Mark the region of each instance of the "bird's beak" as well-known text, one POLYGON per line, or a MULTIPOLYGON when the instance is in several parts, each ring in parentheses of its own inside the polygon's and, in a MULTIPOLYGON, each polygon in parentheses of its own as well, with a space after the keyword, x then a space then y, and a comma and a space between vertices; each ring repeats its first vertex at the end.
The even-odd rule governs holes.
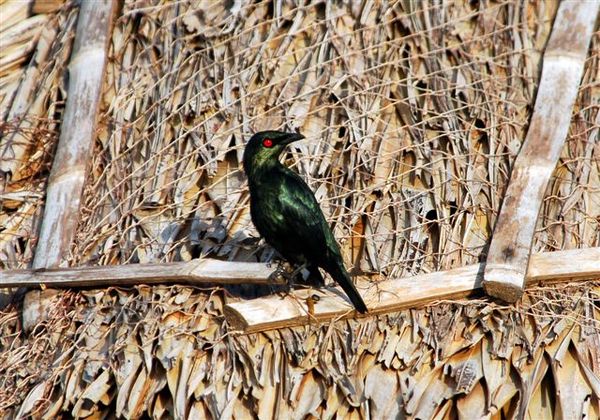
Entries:
POLYGON ((286 144, 290 144, 291 143, 305 138, 306 137, 299 133, 291 133, 287 136, 285 137, 284 142, 286 144))

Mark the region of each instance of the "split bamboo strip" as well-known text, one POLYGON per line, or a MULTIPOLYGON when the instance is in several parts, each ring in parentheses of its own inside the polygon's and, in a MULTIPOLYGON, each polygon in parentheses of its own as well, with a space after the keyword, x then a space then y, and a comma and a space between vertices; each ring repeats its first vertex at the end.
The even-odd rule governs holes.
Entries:
POLYGON ((521 298, 537 220, 548 183, 558 161, 567 135, 572 112, 583 70, 588 47, 600 5, 598 1, 586 2, 561 2, 545 54, 541 79, 534 110, 527 136, 513 167, 511 178, 495 228, 488 255, 483 284, 486 293, 512 303, 521 298))
MULTIPOLYGON (((321 322, 354 316, 354 310, 339 287, 326 290, 309 289, 296 292, 284 299, 274 296, 241 302, 230 303, 224 308, 228 322, 237 329, 250 333, 272 329, 301 325, 314 321, 321 322), (312 302, 314 295, 318 296, 318 302, 312 302)), ((482 286, 483 263, 446 271, 442 271, 406 278, 384 281, 374 284, 367 290, 358 287, 369 309, 370 314, 396 312, 402 309, 411 308, 438 300, 463 297, 479 292, 482 286)), ((527 278, 528 284, 581 280, 600 279, 600 248, 583 249, 545 253, 533 255, 527 278)))
POLYGON ((75 43, 69 66, 69 82, 68 97, 58 146, 48 184, 45 210, 38 243, 32 267, 38 268, 57 266, 68 251, 78 224, 80 201, 93 142, 96 134, 96 121, 106 59, 108 41, 115 2, 111 0, 82 2, 79 16, 75 43))
POLYGON ((115 266, 105 266, 32 270, 23 270, 3 271, 0 280, 0 288, 9 287, 35 287, 42 286, 55 288, 62 287, 88 287, 125 286, 140 284, 173 283, 204 284, 282 284, 276 278, 270 279, 269 275, 274 271, 267 264, 238 262, 229 262, 212 259, 200 259, 187 262, 177 262, 162 264, 135 264, 115 266))

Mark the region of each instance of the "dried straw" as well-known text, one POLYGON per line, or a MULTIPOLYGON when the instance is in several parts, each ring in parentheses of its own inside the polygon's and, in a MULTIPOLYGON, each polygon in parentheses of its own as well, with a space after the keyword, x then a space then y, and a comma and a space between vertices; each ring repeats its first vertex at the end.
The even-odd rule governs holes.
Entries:
MULTIPOLYGON (((259 241, 248 217, 248 196, 239 161, 246 138, 259 129, 300 129, 309 139, 293 149, 285 159, 310 182, 342 245, 349 268, 368 277, 394 277, 462 266, 482 259, 514 159, 526 131, 538 82, 540 58, 557 5, 553 2, 345 2, 246 2, 185 1, 160 3, 126 2, 114 29, 96 148, 71 264, 117 264, 187 260, 202 254, 238 261, 268 260, 273 252, 259 241)), ((59 293, 51 303, 51 315, 26 336, 14 305, 0 312, 0 408, 5 416, 69 413, 75 416, 95 415, 220 417, 279 416, 393 417, 396 412, 420 418, 476 417, 485 412, 496 418, 528 414, 599 418, 598 285, 588 284, 573 288, 553 287, 530 291, 520 306, 502 307, 485 300, 451 302, 361 321, 351 320, 236 337, 221 320, 226 291, 163 286, 59 293)), ((40 35, 17 42, 30 54, 0 75, 1 126, 0 155, 0 263, 2 268, 25 267, 31 260, 48 167, 64 102, 64 65, 70 51, 77 9, 68 4, 48 15, 40 35)), ((534 245, 536 251, 600 246, 599 50, 600 32, 595 33, 563 156, 547 194, 534 245)))

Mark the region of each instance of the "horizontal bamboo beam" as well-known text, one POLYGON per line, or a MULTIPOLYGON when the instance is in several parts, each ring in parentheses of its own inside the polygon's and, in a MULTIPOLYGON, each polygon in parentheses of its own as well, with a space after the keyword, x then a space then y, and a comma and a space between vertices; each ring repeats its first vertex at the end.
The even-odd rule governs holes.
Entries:
MULTIPOLYGON (((271 296, 252 300, 230 303, 225 306, 225 313, 228 323, 238 330, 249 333, 278 328, 303 325, 357 316, 362 317, 369 315, 357 315, 340 288, 310 289, 295 291, 287 297, 271 296), (314 302, 312 296, 318 296, 318 301, 314 302)), ((386 313, 414 307, 442 299, 461 298, 481 291, 485 263, 450 270, 386 281, 371 283, 367 289, 357 285, 369 309, 370 314, 386 313)), ((600 248, 585 249, 536 254, 532 256, 527 277, 527 285, 543 283, 600 279, 600 248)))
POLYGON ((19 287, 52 287, 50 288, 125 286, 140 284, 173 283, 200 284, 283 284, 279 281, 268 277, 275 269, 266 264, 239 262, 230 262, 212 259, 200 259, 187 262, 177 262, 161 264, 134 264, 115 266, 103 266, 70 268, 0 271, 0 288, 19 287))
POLYGON ((510 180, 494 230, 488 253, 483 284, 486 293, 509 302, 516 302, 522 295, 536 224, 548 183, 558 161, 566 139, 590 41, 600 5, 599 1, 565 1, 560 4, 549 41, 544 53, 542 73, 532 117, 524 143, 515 161, 510 180))
MULTIPOLYGON (((201 259, 192 261, 160 264, 133 264, 116 266, 0 271, 0 288, 17 287, 50 287, 54 288, 77 287, 129 286, 139 284, 175 283, 180 284, 281 284, 281 281, 269 278, 274 268, 261 263, 230 262, 211 259, 201 259)), ((275 296, 226 304, 225 313, 229 324, 247 333, 283 327, 303 325, 309 322, 319 322, 355 316, 352 306, 339 288, 297 290, 285 298, 275 296), (311 302, 314 295, 319 297, 319 301, 311 302)), ((447 271, 443 271, 406 278, 371 283, 369 289, 359 288, 372 314, 391 312, 421 305, 442 299, 458 298, 480 292, 482 284, 483 263, 447 271)), ((527 278, 527 285, 544 283, 600 279, 600 248, 584 249, 537 254, 532 256, 527 278)))

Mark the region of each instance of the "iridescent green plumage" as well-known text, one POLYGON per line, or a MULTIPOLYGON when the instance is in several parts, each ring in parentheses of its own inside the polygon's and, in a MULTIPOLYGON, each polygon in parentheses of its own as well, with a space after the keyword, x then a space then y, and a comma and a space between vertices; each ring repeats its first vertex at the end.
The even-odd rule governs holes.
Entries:
POLYGON ((322 278, 317 267, 321 267, 330 274, 335 281, 340 284, 358 311, 364 313, 367 309, 360 295, 354 286, 345 268, 339 247, 310 188, 297 174, 281 164, 279 160, 279 155, 289 143, 303 138, 301 134, 268 131, 255 134, 246 145, 243 162, 249 181, 251 212, 252 220, 258 231, 284 258, 297 265, 305 265, 311 273, 311 277, 322 283, 322 278))

